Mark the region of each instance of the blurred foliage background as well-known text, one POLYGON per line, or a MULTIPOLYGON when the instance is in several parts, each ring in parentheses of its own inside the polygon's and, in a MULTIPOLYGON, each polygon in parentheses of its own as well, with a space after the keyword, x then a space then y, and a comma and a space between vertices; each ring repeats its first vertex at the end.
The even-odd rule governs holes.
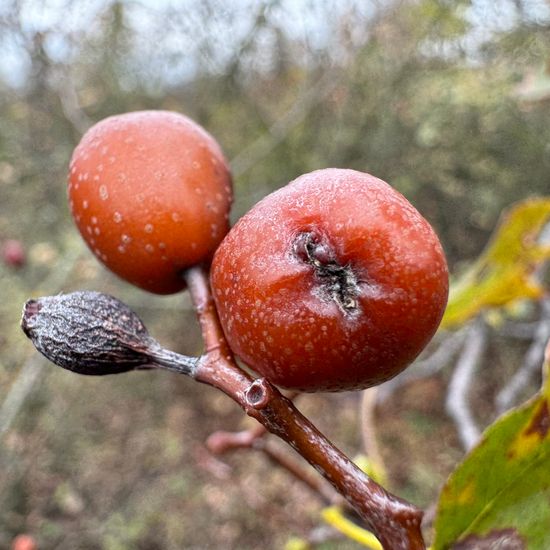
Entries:
MULTIPOLYGON (((306 536, 319 523, 317 499, 258 455, 242 453, 219 460, 209 456, 201 443, 213 429, 238 429, 248 425, 231 401, 213 391, 169 375, 138 373, 98 380, 76 377, 41 361, 18 327, 21 306, 28 297, 86 288, 109 292, 131 304, 163 344, 188 353, 200 353, 194 317, 184 296, 158 298, 129 287, 104 270, 80 241, 67 209, 65 185, 69 156, 84 131, 93 123, 111 114, 140 109, 169 109, 185 113, 206 127, 220 142, 233 167, 236 199, 232 217, 236 219, 265 194, 305 172, 328 166, 349 167, 375 174, 399 189, 433 223, 443 242, 453 273, 460 273, 482 250, 503 208, 520 199, 550 192, 550 4, 543 0, 389 0, 263 1, 179 0, 4 0, 0 5, 0 241, 2 248, 0 326, 0 548, 7 548, 16 533, 31 532, 43 548, 76 549, 281 548, 292 533, 306 536)), ((445 371, 401 389, 399 398, 381 403, 376 414, 383 453, 395 491, 426 507, 463 450, 444 412, 445 371)), ((362 450, 355 394, 304 397, 300 407, 351 456, 362 450)), ((483 371, 474 397, 478 419, 491 420, 485 401, 519 362, 529 343, 528 338, 492 340, 491 371, 483 371)), ((353 548, 353 542, 340 542, 322 548, 353 548)), ((532 309, 524 327, 538 319, 539 311, 532 309)))

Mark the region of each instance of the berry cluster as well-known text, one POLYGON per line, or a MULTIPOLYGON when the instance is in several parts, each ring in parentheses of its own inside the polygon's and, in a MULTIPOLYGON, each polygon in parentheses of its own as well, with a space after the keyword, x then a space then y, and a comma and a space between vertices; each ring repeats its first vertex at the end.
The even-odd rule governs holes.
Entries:
POLYGON ((95 255, 117 275, 146 290, 161 294, 175 293, 185 287, 183 272, 195 264, 211 264, 211 286, 222 327, 231 349, 248 366, 278 386, 306 391, 337 391, 367 388, 395 376, 414 360, 436 331, 447 301, 448 271, 441 245, 431 226, 403 196, 380 179, 354 170, 326 169, 303 175, 258 203, 230 229, 229 214, 232 198, 230 169, 217 142, 202 128, 181 114, 162 111, 145 111, 111 117, 90 128, 76 149, 71 162, 68 190, 71 211, 82 236, 95 255))

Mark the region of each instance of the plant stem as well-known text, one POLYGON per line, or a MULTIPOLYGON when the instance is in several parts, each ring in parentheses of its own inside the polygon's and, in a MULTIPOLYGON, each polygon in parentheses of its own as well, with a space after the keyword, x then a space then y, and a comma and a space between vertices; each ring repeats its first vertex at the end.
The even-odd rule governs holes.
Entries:
POLYGON ((351 505, 387 550, 424 550, 425 546, 420 528, 422 512, 411 504, 396 497, 372 480, 322 434, 298 411, 290 400, 285 397, 265 378, 254 379, 238 367, 226 341, 218 319, 206 272, 203 267, 193 267, 184 274, 197 314, 206 348, 205 354, 197 364, 194 375, 197 380, 220 389, 240 405, 246 413, 257 420, 268 430, 288 443, 326 479, 351 505))

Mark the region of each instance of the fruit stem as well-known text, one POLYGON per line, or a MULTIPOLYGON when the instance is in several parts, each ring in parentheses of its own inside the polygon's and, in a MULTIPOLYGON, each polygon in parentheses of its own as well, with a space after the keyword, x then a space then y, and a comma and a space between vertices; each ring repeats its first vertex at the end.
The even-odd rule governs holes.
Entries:
POLYGON ((198 317, 206 349, 205 354, 196 366, 195 377, 198 381, 218 388, 239 404, 247 414, 259 421, 267 430, 279 437, 291 446, 323 476, 351 505, 387 550, 424 550, 425 546, 420 527, 423 512, 411 504, 391 494, 369 477, 335 446, 304 416, 297 410, 293 403, 268 381, 263 378, 254 380, 238 366, 226 342, 217 314, 210 289, 207 273, 203 267, 197 266, 187 270, 184 274, 198 317))

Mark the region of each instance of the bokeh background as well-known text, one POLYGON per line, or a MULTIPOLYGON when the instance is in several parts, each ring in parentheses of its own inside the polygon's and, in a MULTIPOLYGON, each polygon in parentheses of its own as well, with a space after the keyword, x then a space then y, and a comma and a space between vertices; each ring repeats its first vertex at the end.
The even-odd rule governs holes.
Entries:
MULTIPOLYGON (((251 425, 228 397, 171 374, 134 373, 94 380, 59 370, 40 358, 18 328, 21 307, 26 298, 79 289, 107 291, 129 303, 164 345, 189 354, 201 353, 197 327, 186 296, 157 297, 129 287, 101 267, 81 241, 67 211, 65 183, 71 151, 89 125, 111 114, 143 109, 170 109, 193 117, 218 139, 232 165, 235 187, 234 221, 265 195, 303 173, 332 165, 370 172, 394 185, 429 219, 441 237, 453 273, 458 274, 483 250, 502 209, 517 200, 550 192, 550 3, 543 0, 377 0, 255 0, 3 0, 0 4, 0 394, 0 548, 8 548, 17 533, 31 533, 43 549, 282 549, 291 536, 309 537, 320 524, 318 498, 258 453, 241 452, 215 459, 204 449, 204 440, 215 429, 242 429, 251 425)), ((434 503, 439 487, 465 451, 444 408, 449 372, 444 363, 435 374, 402 386, 379 402, 374 412, 377 434, 391 489, 425 508, 434 503)), ((513 338, 493 337, 471 398, 476 419, 483 425, 494 417, 493 399, 503 381, 522 361, 541 313, 536 309, 513 338)), ((351 457, 363 451, 358 394, 302 396, 298 406, 351 457)), ((320 548, 357 548, 351 541, 326 542, 320 548)), ((534 379, 524 389, 525 396, 537 386, 534 379)))

